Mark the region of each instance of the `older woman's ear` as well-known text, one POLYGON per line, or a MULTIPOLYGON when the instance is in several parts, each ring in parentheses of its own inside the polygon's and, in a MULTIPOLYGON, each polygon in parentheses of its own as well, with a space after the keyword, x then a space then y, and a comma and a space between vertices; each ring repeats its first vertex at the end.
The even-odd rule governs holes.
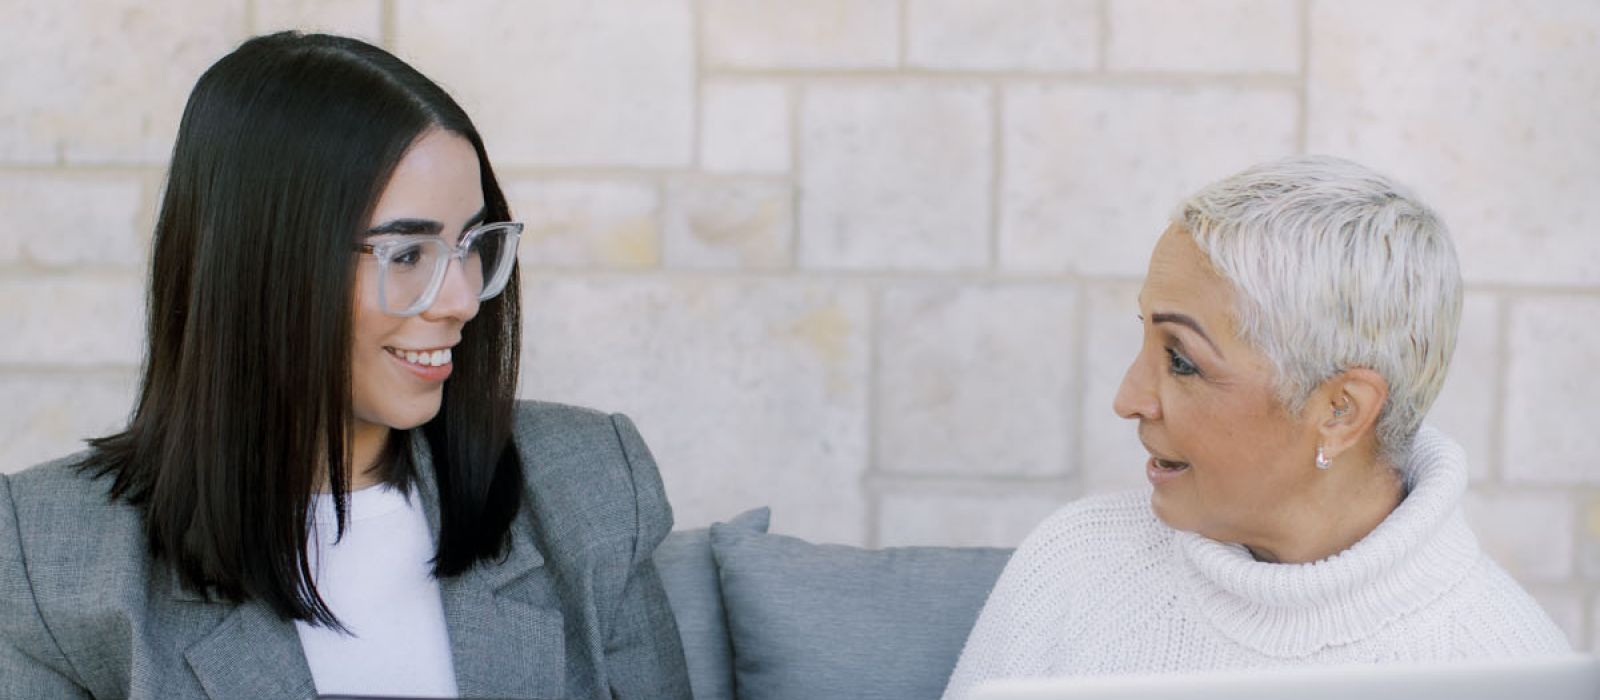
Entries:
POLYGON ((1389 392, 1388 382, 1376 371, 1365 368, 1353 368, 1344 371, 1323 383, 1305 408, 1307 420, 1316 421, 1320 452, 1330 464, 1341 455, 1354 448, 1375 455, 1377 448, 1376 424, 1388 400, 1389 392))

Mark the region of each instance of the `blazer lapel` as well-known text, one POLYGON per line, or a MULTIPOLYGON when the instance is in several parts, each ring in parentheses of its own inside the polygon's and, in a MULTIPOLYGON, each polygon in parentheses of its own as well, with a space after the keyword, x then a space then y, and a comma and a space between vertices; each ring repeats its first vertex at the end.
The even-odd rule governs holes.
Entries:
MULTIPOLYGON (((530 698, 558 698, 564 696, 565 670, 563 618, 559 609, 543 608, 501 593, 509 587, 543 567, 544 559, 529 534, 530 522, 525 509, 511 526, 511 551, 499 562, 481 563, 462 575, 440 580, 440 589, 459 693, 463 697, 530 698)), ((412 444, 413 462, 417 467, 416 483, 432 532, 439 533, 438 495, 431 455, 418 430, 412 444)))
POLYGON ((264 700, 280 698, 304 699, 316 695, 315 687, 292 621, 283 620, 263 605, 250 602, 235 606, 210 633, 185 651, 185 657, 208 696, 214 700, 229 700, 239 698, 258 698, 264 700))

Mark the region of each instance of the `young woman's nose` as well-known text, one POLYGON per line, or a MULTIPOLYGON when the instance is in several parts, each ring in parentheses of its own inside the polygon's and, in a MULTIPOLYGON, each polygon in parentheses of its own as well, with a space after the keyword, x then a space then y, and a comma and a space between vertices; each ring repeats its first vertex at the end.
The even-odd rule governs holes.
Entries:
POLYGON ((476 314, 479 308, 478 289, 474 289, 460 260, 451 260, 447 267, 439 292, 433 304, 422 312, 422 316, 429 320, 452 320, 462 322, 470 321, 476 314))

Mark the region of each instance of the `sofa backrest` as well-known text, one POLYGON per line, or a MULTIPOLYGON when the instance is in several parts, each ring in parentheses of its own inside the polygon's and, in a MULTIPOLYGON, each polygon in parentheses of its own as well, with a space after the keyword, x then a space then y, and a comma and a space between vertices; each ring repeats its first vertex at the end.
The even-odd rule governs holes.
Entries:
POLYGON ((1011 550, 968 547, 903 547, 872 550, 840 545, 817 544, 765 531, 770 516, 763 507, 707 529, 674 532, 657 552, 656 562, 678 621, 696 697, 702 700, 855 697, 938 698, 987 595, 1009 557, 1011 550))

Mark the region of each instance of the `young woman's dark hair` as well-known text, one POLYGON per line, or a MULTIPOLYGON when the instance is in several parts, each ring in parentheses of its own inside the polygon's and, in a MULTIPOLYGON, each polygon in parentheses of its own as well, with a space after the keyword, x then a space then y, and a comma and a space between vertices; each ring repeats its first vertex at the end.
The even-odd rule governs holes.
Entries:
MULTIPOLYGON (((125 431, 95 440, 82 468, 114 477, 113 496, 142 507, 151 554, 174 565, 185 586, 231 601, 261 600, 285 618, 338 625, 313 583, 306 547, 310 500, 326 479, 343 525, 350 465, 347 424, 351 411, 351 330, 357 243, 393 169, 419 135, 436 128, 461 135, 477 150, 487 222, 509 220, 509 211, 480 138, 464 111, 436 84, 383 50, 353 39, 286 32, 249 40, 201 76, 183 115, 153 242, 148 313, 148 345, 137 406, 125 431)), ((422 427, 437 474, 440 519, 434 575, 451 576, 504 553, 524 482, 511 437, 519 346, 518 286, 514 276, 503 293, 482 303, 475 321, 465 326, 438 415, 422 427)), ((383 453, 383 480, 405 488, 414 475, 405 433, 396 430, 383 453)))

